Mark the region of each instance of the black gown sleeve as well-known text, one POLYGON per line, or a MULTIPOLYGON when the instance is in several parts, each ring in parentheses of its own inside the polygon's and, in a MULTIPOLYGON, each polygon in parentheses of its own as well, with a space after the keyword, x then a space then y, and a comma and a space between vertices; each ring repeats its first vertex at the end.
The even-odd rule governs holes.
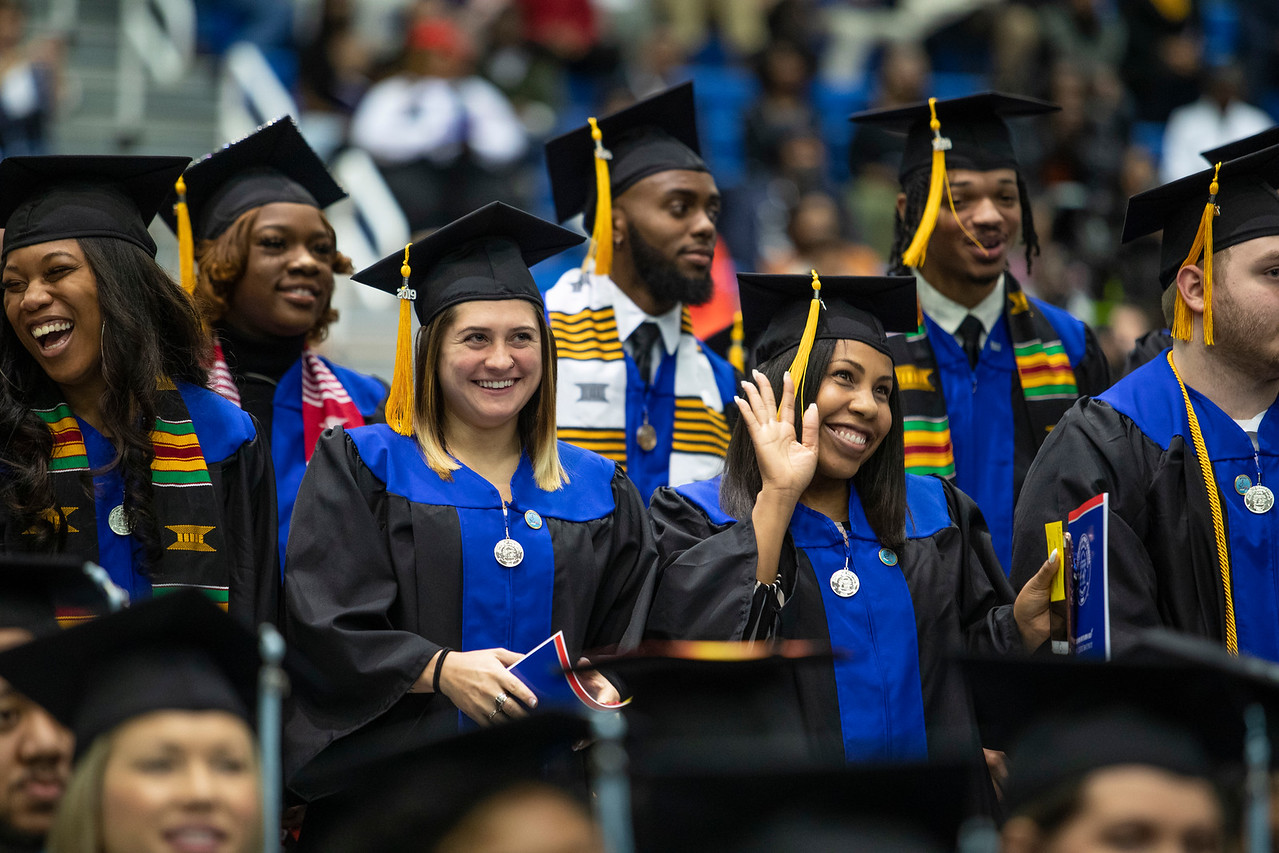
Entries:
POLYGON ((276 488, 269 451, 263 439, 260 427, 255 421, 256 435, 220 466, 223 509, 227 527, 225 541, 233 548, 228 612, 248 624, 257 625, 265 621, 278 626, 281 621, 281 588, 278 551, 276 488))
POLYGON ((1078 391, 1081 396, 1097 396, 1112 385, 1109 362, 1101 348, 1091 327, 1085 325, 1085 354, 1074 370, 1078 391))
POLYGON ((1112 629, 1118 634, 1162 624, 1157 605, 1157 571, 1143 540, 1149 514, 1148 488, 1156 467, 1160 466, 1159 450, 1135 425, 1104 402, 1084 398, 1078 401, 1051 433, 1032 466, 1015 513, 1012 582, 1020 590, 1046 558, 1044 523, 1066 519, 1069 512, 1099 493, 1109 492, 1108 541, 1112 629))
POLYGON ((960 574, 956 600, 966 652, 978 654, 1006 654, 1022 649, 1021 637, 1013 615, 1013 591, 996 554, 986 522, 976 503, 950 481, 941 479, 951 518, 960 532, 959 549, 960 574))
MULTIPOLYGON (((636 488, 619 466, 615 471, 611 483, 615 509, 611 521, 602 532, 607 541, 598 547, 599 563, 594 570, 601 573, 588 622, 585 649, 593 651, 631 651, 638 645, 642 638, 656 583, 655 571, 657 555, 649 516, 636 488)), ((573 570, 589 571, 592 567, 583 565, 573 570)))
POLYGON ((287 734, 296 762, 304 761, 332 740, 361 727, 388 710, 404 696, 441 646, 411 631, 394 628, 389 613, 399 591, 388 548, 385 515, 387 497, 384 485, 369 472, 350 437, 338 426, 321 436, 300 487, 286 552, 285 603, 285 632, 288 642, 332 679, 334 691, 317 702, 299 695, 287 734))

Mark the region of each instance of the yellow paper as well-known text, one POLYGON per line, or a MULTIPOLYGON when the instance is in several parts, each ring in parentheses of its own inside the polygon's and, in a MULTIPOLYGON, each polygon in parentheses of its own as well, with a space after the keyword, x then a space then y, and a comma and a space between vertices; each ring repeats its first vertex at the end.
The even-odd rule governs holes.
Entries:
POLYGON ((1047 543, 1047 553, 1050 557, 1055 548, 1058 552, 1059 566, 1053 580, 1050 600, 1054 602, 1065 600, 1065 586, 1064 567, 1066 562, 1065 557, 1065 548, 1063 528, 1063 522, 1057 521, 1044 524, 1047 543))

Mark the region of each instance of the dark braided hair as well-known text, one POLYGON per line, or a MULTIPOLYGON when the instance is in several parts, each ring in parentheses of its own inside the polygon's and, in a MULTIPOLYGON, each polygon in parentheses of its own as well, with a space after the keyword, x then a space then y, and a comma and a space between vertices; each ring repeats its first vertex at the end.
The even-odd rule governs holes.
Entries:
MULTIPOLYGON (((894 239, 889 258, 889 274, 909 274, 909 269, 902 262, 902 256, 914 236, 926 205, 931 175, 928 169, 917 169, 904 179, 902 189, 906 197, 905 215, 895 214, 894 239)), ((1040 255, 1040 247, 1034 224, 1028 189, 1023 177, 1018 172, 1016 177, 1021 207, 1021 227, 1023 243, 1026 247, 1025 255, 1028 272, 1033 268, 1033 257, 1040 255)), ((943 193, 942 205, 946 207, 947 203, 943 193)))
MULTIPOLYGON (((159 563, 163 553, 158 522, 155 516, 150 467, 155 454, 150 435, 157 413, 159 376, 198 385, 206 385, 205 357, 208 345, 192 300, 144 250, 122 240, 87 236, 77 241, 96 280, 103 330, 101 342, 103 376, 107 387, 99 404, 105 433, 110 435, 118 453, 105 470, 119 468, 124 486, 124 505, 144 554, 143 572, 159 563)), ((32 530, 26 541, 34 551, 55 552, 65 543, 66 520, 56 503, 49 465, 53 444, 47 425, 30 410, 38 397, 61 394, 5 322, 0 339, 0 435, 9 436, 0 450, 0 505, 18 532, 32 530)))

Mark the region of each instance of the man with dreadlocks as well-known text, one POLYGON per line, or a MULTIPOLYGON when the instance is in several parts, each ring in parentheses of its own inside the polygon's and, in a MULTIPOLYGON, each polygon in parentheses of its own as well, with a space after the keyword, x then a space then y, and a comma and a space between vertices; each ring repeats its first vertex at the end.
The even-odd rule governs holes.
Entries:
POLYGON ((1109 385, 1108 365, 1089 328, 1066 312, 1027 296, 1006 266, 1019 231, 1025 244, 1028 267, 1038 248, 1025 181, 1019 171, 1006 118, 1046 113, 1057 107, 1041 101, 993 93, 982 94, 852 115, 852 120, 906 132, 891 271, 916 275, 921 318, 916 332, 892 338, 897 381, 902 397, 907 471, 950 478, 977 502, 989 525, 994 546, 1006 573, 1012 569, 1012 517, 1027 471, 1045 437, 1078 396, 1098 393, 1109 385))

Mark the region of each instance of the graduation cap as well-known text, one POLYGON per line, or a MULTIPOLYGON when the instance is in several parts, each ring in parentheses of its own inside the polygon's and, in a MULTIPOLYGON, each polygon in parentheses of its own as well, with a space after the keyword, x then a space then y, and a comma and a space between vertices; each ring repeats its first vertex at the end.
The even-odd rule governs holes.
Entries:
MULTIPOLYGON (((1170 287, 1181 267, 1202 262, 1205 304, 1203 314, 1204 343, 1213 344, 1212 297, 1214 252, 1257 238, 1279 234, 1279 149, 1277 145, 1214 166, 1130 198, 1120 241, 1125 242, 1162 230, 1159 281, 1164 288, 1170 287)), ((1178 293, 1171 335, 1178 340, 1191 341, 1193 328, 1189 310, 1178 293)))
MULTIPOLYGON (((109 579, 99 579, 100 568, 76 558, 62 555, 38 555, 14 553, 0 556, 0 628, 20 628, 38 636, 55 633, 61 624, 70 624, 107 613, 114 606, 103 583, 110 584, 109 579)), ((123 597, 123 592, 115 588, 111 591, 123 597)))
POLYGON ((1200 152, 1200 156, 1211 164, 1234 159, 1254 153, 1266 148, 1279 144, 1279 125, 1249 136, 1200 152))
POLYGON ((267 204, 282 202, 304 204, 323 209, 347 195, 329 173, 324 163, 303 138, 292 117, 286 115, 262 126, 251 134, 204 157, 189 167, 169 192, 167 201, 159 214, 178 237, 182 284, 189 293, 194 291, 194 243, 198 240, 217 238, 245 212, 267 204))
POLYGON ((12 156, 0 161, 0 222, 4 222, 3 258, 13 250, 50 241, 91 237, 105 237, 123 240, 143 249, 153 258, 157 248, 147 229, 167 193, 191 158, 166 156, 53 155, 49 156, 12 156))
POLYGON ((306 767, 294 781, 309 791, 320 792, 309 810, 303 836, 308 851, 336 853, 395 853, 436 849, 436 844, 470 813, 484 808, 485 802, 512 789, 554 791, 581 804, 587 800, 586 773, 582 755, 574 750, 590 733, 583 718, 556 712, 541 712, 528 717, 434 742, 415 742, 401 733, 375 740, 363 739, 358 747, 343 751, 339 742, 306 767))
POLYGON ((598 120, 592 117, 587 124, 548 141, 545 148, 557 219, 562 222, 581 212, 594 219, 589 256, 596 274, 609 275, 612 260, 611 201, 642 179, 656 173, 673 170, 710 171, 700 156, 692 82, 680 84, 598 120), (594 193, 589 177, 588 163, 594 163, 594 193))
POLYGON ((803 411, 802 387, 813 343, 819 339, 843 339, 860 341, 891 357, 887 341, 887 332, 913 332, 919 327, 915 280, 913 276, 889 276, 881 277, 837 276, 820 278, 815 270, 810 276, 794 275, 738 274, 739 292, 742 309, 744 339, 754 350, 757 365, 792 347, 799 347, 789 371, 796 384, 796 410, 803 411))
POLYGON ((542 295, 528 268, 538 262, 583 242, 581 235, 500 202, 492 202, 406 246, 402 256, 397 252, 352 275, 353 280, 394 295, 401 300, 394 374, 386 407, 387 423, 403 436, 411 433, 412 372, 409 311, 411 303, 422 326, 448 308, 467 301, 525 299, 543 311, 542 295))
POLYGON ((931 98, 927 101, 904 107, 864 111, 852 114, 850 121, 873 125, 906 135, 899 175, 904 183, 907 176, 919 169, 931 167, 930 187, 924 211, 911 243, 903 254, 903 263, 911 268, 921 265, 938 215, 948 168, 987 171, 1004 168, 1019 169, 1010 132, 1005 119, 1038 115, 1059 110, 1059 106, 1045 101, 995 92, 983 93, 943 100, 931 98))
POLYGON ((160 597, 0 653, 0 675, 76 734, 78 754, 83 752, 100 735, 133 718, 158 710, 226 711, 251 722, 258 677, 257 638, 198 591, 185 591, 160 597))
POLYGON ((1010 752, 1010 776, 1005 788, 1010 812, 1066 782, 1106 767, 1128 764, 1150 765, 1188 776, 1205 776, 1232 769, 1243 761, 1245 736, 1244 709, 1256 701, 1268 709, 1279 709, 1279 666, 1229 655, 1223 648, 1199 639, 1161 632, 1147 633, 1123 659, 1107 662, 1065 658, 1012 658, 962 661, 985 746, 1010 752))

